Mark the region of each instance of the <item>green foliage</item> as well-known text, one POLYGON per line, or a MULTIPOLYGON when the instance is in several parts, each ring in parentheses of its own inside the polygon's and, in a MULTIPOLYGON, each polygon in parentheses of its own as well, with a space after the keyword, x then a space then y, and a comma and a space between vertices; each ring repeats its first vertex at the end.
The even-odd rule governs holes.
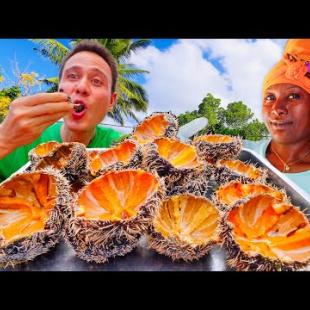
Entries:
POLYGON ((221 106, 221 99, 215 97, 211 94, 209 92, 199 105, 198 110, 188 111, 182 114, 178 115, 178 119, 181 126, 199 117, 206 117, 208 120, 208 127, 199 132, 199 134, 222 134, 242 137, 244 139, 256 141, 268 136, 268 132, 265 124, 256 119, 252 120, 254 113, 252 113, 251 109, 242 102, 232 102, 227 105, 226 109, 221 106))
POLYGON ((12 101, 18 97, 21 96, 21 91, 20 87, 16 86, 14 86, 0 90, 0 97, 9 97, 11 100, 12 101))
POLYGON ((244 139, 256 141, 268 136, 268 131, 264 123, 260 122, 260 121, 256 119, 251 122, 243 126, 243 133, 244 139))
POLYGON ((9 109, 9 106, 12 101, 18 97, 21 96, 21 91, 20 87, 16 86, 12 86, 12 87, 2 89, 1 91, 0 89, 0 121, 1 123, 8 113, 9 109))
POLYGON ((246 105, 239 101, 240 102, 237 102, 229 103, 225 111, 225 116, 226 124, 230 127, 234 128, 238 128, 243 126, 247 124, 248 121, 252 118, 254 114, 250 111, 252 110, 246 106, 246 105))
POLYGON ((198 111, 193 111, 191 112, 185 112, 184 114, 180 114, 178 117, 179 125, 181 126, 188 123, 189 122, 201 116, 199 115, 198 111))

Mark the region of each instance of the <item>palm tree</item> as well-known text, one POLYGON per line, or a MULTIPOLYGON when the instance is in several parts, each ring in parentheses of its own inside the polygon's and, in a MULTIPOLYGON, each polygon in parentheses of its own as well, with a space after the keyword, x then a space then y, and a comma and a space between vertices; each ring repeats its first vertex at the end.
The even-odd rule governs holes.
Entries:
MULTIPOLYGON (((134 112, 139 111, 146 112, 148 107, 148 98, 146 92, 142 86, 134 80, 139 75, 149 72, 148 71, 136 68, 132 64, 126 63, 131 53, 136 51, 149 45, 151 41, 147 39, 131 40, 133 39, 95 39, 97 41, 108 49, 117 61, 119 78, 116 90, 118 94, 118 102, 115 106, 114 110, 108 114, 112 118, 118 123, 122 125, 124 124, 124 117, 130 117, 139 122, 134 112)), ((70 49, 55 39, 32 39, 31 41, 39 45, 33 49, 35 50, 45 57, 49 58, 55 65, 60 66, 62 60, 70 50, 70 49)), ((46 79, 42 80, 45 84, 51 86, 48 92, 53 92, 57 90, 59 81, 57 77, 51 77, 46 79)), ((75 39, 70 41, 72 47, 83 39, 75 39)))

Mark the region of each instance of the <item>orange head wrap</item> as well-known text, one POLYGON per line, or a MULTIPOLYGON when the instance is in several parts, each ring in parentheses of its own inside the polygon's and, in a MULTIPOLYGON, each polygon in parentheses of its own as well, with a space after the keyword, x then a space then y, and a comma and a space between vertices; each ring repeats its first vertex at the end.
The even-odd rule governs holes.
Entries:
POLYGON ((282 59, 275 65, 267 75, 264 80, 263 87, 263 93, 268 88, 273 85, 283 83, 287 83, 299 86, 305 90, 310 94, 310 39, 291 39, 287 42, 282 59))

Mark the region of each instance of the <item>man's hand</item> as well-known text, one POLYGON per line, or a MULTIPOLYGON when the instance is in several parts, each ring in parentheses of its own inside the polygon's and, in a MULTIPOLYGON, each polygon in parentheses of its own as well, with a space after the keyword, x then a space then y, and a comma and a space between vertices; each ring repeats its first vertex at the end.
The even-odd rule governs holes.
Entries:
POLYGON ((42 131, 54 123, 59 119, 63 117, 72 110, 73 104, 69 102, 69 99, 67 95, 63 93, 42 93, 31 96, 21 97, 13 101, 10 105, 10 109, 8 115, 0 125, 0 158, 2 158, 16 149, 17 147, 28 144, 32 142, 41 135, 42 131))

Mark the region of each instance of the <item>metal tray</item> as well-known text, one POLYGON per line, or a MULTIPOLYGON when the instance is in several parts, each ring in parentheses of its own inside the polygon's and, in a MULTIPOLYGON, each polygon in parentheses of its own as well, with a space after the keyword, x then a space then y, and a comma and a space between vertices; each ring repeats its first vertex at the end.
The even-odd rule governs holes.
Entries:
MULTIPOLYGON (((209 254, 197 261, 193 262, 174 262, 168 257, 159 254, 147 248, 146 238, 142 237, 137 248, 130 253, 122 257, 111 258, 106 264, 87 263, 75 256, 75 252, 69 245, 62 241, 53 249, 48 253, 37 257, 34 261, 19 265, 14 268, 7 268, 1 271, 230 271, 231 269, 225 263, 226 255, 225 250, 217 246, 212 249, 209 254)), ((310 209, 310 198, 308 194, 304 192, 276 169, 265 159, 254 152, 244 148, 239 157, 239 159, 245 162, 249 162, 268 169, 269 173, 269 181, 275 185, 285 188, 294 205, 299 206, 302 210, 306 210, 310 209)), ((310 267, 306 269, 310 270, 310 267)))

